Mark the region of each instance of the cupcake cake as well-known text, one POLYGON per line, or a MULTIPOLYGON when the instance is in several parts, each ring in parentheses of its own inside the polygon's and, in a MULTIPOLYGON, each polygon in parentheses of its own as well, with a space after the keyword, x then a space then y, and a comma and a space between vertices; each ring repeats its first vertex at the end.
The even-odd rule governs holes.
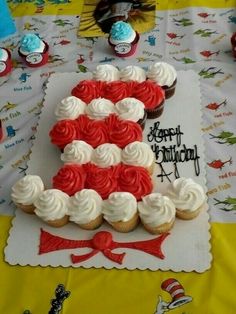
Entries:
POLYGON ((69 196, 63 192, 59 190, 55 189, 48 189, 41 193, 40 195, 34 203, 35 207, 35 214, 49 225, 55 227, 61 227, 68 223, 68 212, 69 196))
POLYGON ((20 46, 18 50, 18 52, 20 56, 29 67, 39 67, 46 64, 48 62, 49 54, 49 47, 47 43, 39 38, 36 34, 32 34, 28 33, 23 36, 20 42, 20 46))
POLYGON ((111 82, 120 80, 120 72, 115 66, 108 64, 101 64, 96 67, 95 71, 93 71, 93 79, 97 81, 107 82, 111 82))
POLYGON ((131 66, 126 66, 126 67, 120 70, 120 79, 123 81, 128 82, 133 81, 141 83, 141 82, 146 81, 146 74, 145 70, 138 66, 134 66, 130 65, 131 66))
POLYGON ((158 62, 153 64, 149 67, 149 68, 147 72, 147 78, 155 82, 163 88, 165 92, 165 98, 167 99, 173 96, 174 95, 177 81, 177 73, 174 67, 171 65, 165 62, 158 62))
POLYGON ((190 178, 177 178, 170 186, 167 195, 173 202, 176 208, 176 216, 181 219, 188 220, 197 217, 200 212, 204 207, 206 202, 206 196, 203 188, 192 179, 190 178))
POLYGON ((83 189, 70 198, 69 207, 69 220, 75 223, 83 229, 88 230, 92 230, 97 228, 101 225, 103 221, 102 210, 102 199, 98 193, 94 190, 90 189, 83 189))
POLYGON ((56 106, 55 113, 55 115, 57 120, 62 120, 69 119, 74 120, 80 116, 82 114, 84 114, 85 109, 86 105, 82 100, 74 96, 70 96, 65 98, 56 106))
POLYGON ((0 86, 7 81, 12 70, 11 54, 7 49, 3 48, 0 47, 0 86))
POLYGON ((117 21, 112 25, 108 40, 108 42, 110 46, 113 50, 116 55, 120 57, 127 57, 131 56, 135 53, 139 39, 139 34, 132 28, 130 24, 122 21, 117 21))
POLYGON ((142 201, 138 203, 138 210, 141 221, 145 229, 149 232, 153 234, 163 233, 167 232, 171 229, 173 225, 175 220, 175 216, 176 212, 174 203, 167 197, 163 196, 159 193, 152 193, 142 198, 142 201))
POLYGON ((152 175, 154 171, 155 163, 155 158, 154 154, 149 145, 143 142, 140 142, 136 141, 129 144, 122 150, 121 157, 122 162, 127 165, 130 165, 143 167, 148 170, 149 174, 152 175))
POLYGON ((70 143, 66 145, 63 152, 60 157, 63 162, 67 164, 78 164, 82 165, 87 163, 91 161, 91 157, 93 152, 93 147, 86 142, 78 140, 75 140, 70 143))
POLYGON ((145 128, 145 124, 147 116, 147 114, 145 110, 145 106, 143 102, 135 98, 132 97, 128 97, 121 100, 115 104, 115 109, 120 119, 134 121, 132 122, 137 122, 141 127, 143 129, 145 128))
POLYGON ((117 145, 108 143, 106 143, 99 146, 95 149, 94 150, 91 157, 91 162, 99 167, 104 168, 112 166, 116 166, 116 165, 120 164, 121 160, 121 151, 122 151, 117 145))
POLYGON ((34 204, 35 200, 39 197, 44 190, 44 185, 40 177, 35 175, 26 175, 26 176, 17 181, 13 186, 11 196, 12 200, 17 207, 21 209, 25 212, 31 214, 33 214, 35 210, 35 206, 34 204))
POLYGON ((116 231, 123 232, 130 232, 138 225, 139 219, 137 211, 137 203, 135 197, 131 193, 125 192, 115 192, 110 194, 107 200, 103 201, 102 211, 105 219, 116 231))
POLYGON ((136 98, 143 102, 145 106, 145 109, 147 113, 147 118, 150 119, 154 119, 160 117, 164 110, 165 94, 164 90, 157 84, 155 82, 148 80, 145 81, 137 84, 133 92, 132 97, 136 98))

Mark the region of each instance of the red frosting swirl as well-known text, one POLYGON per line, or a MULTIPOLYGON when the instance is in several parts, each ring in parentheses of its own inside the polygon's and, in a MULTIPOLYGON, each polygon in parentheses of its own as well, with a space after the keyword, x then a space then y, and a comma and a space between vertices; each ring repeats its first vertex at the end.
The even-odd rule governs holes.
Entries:
POLYGON ((102 198, 105 199, 110 195, 110 193, 114 192, 118 190, 117 185, 117 179, 119 171, 120 166, 113 166, 106 168, 101 168, 93 164, 89 163, 83 166, 86 172, 87 178, 86 176, 85 188, 92 189, 93 189, 99 193, 102 198))
POLYGON ((76 97, 79 98, 88 104, 89 102, 95 98, 99 98, 101 94, 102 85, 100 81, 90 80, 82 80, 84 81, 80 81, 79 84, 72 89, 71 94, 76 97))
POLYGON ((163 89, 157 84, 155 82, 149 81, 148 80, 137 84, 133 92, 133 93, 132 97, 136 98, 144 103, 146 109, 153 109, 159 106, 165 98, 165 93, 163 89))
POLYGON ((77 123, 77 127, 80 135, 80 139, 86 142, 92 146, 94 148, 102 144, 110 142, 109 141, 108 132, 108 128, 104 120, 93 120, 89 118, 85 115, 80 115, 76 121, 77 123))
POLYGON ((124 98, 129 97, 131 96, 132 90, 131 91, 128 87, 130 86, 126 83, 121 81, 115 81, 111 82, 104 84, 103 88, 102 97, 103 97, 110 100, 114 103, 115 103, 124 98))
POLYGON ((130 143, 136 141, 142 141, 142 130, 141 126, 137 123, 129 120, 124 120, 118 119, 120 118, 113 114, 108 117, 105 120, 108 126, 110 142, 115 144, 121 148, 123 148, 130 143))
POLYGON ((84 187, 86 178, 86 174, 85 171, 82 166, 75 164, 67 164, 63 166, 53 178, 53 188, 58 189, 66 193, 70 196, 75 194, 78 191, 82 190, 84 187))
POLYGON ((77 124, 75 120, 59 120, 53 127, 49 133, 50 138, 52 143, 57 146, 61 149, 63 149, 66 145, 74 140, 79 138, 79 132, 77 129, 77 124))
POLYGON ((118 181, 118 185, 119 191, 128 192, 132 193, 136 198, 137 200, 141 200, 142 196, 144 196, 151 193, 153 189, 153 184, 151 178, 151 177, 146 169, 142 167, 134 166, 129 166, 123 165, 121 169, 120 168, 120 173, 118 181))

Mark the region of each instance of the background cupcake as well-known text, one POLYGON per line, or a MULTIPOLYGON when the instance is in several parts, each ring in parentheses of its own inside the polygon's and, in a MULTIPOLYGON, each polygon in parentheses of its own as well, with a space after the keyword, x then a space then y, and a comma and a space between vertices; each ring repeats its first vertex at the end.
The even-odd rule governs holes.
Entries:
POLYGON ((164 233, 169 231, 172 227, 174 223, 175 219, 176 209, 175 211, 175 206, 171 200, 167 196, 163 196, 159 193, 152 193, 142 198, 142 201, 138 203, 138 210, 141 221, 147 231, 153 234, 164 233))
POLYGON ((68 210, 69 196, 63 192, 59 190, 55 189, 50 189, 46 190, 42 193, 40 195, 34 203, 35 207, 35 214, 49 225, 55 227, 61 227, 68 223, 68 210))
POLYGON ((126 57, 131 56, 135 53, 139 39, 139 34, 134 30, 130 24, 122 21, 118 21, 113 24, 111 28, 110 34, 108 40, 109 44, 112 48, 115 54, 120 57, 126 57))
POLYGON ((3 48, 0 47, 0 86, 5 82, 7 81, 12 70, 12 67, 11 54, 7 49, 3 48))
POLYGON ((190 178, 178 178, 171 184, 167 193, 167 196, 172 200, 175 205, 176 209, 176 216, 181 219, 187 220, 195 218, 200 212, 204 208, 206 201, 206 196, 203 188, 192 179, 190 178))
POLYGON ((44 185, 40 177, 35 175, 26 175, 26 176, 17 181, 13 186, 12 189, 11 197, 16 206, 24 211, 24 212, 32 214, 34 213, 35 207, 34 202, 40 195, 44 190, 44 185))
POLYGON ((44 65, 48 62, 49 54, 49 47, 47 43, 39 38, 36 34, 34 34, 28 33, 23 36, 20 42, 20 46, 18 50, 18 52, 20 56, 25 62, 29 67, 38 67, 44 65))
POLYGON ((177 81, 177 73, 174 67, 171 65, 165 62, 158 62, 153 64, 149 67, 149 68, 147 72, 147 78, 155 82, 163 88, 165 92, 165 98, 167 99, 173 96, 174 95, 177 81))
POLYGON ((100 195, 94 190, 90 189, 84 189, 79 192, 77 192, 74 196, 70 198, 69 207, 69 220, 77 224, 82 228, 88 230, 92 230, 97 228, 101 225, 103 221, 102 210, 102 199, 100 195))
POLYGON ((131 193, 125 192, 115 192, 110 194, 107 200, 103 201, 102 211, 105 219, 116 231, 123 232, 128 232, 133 230, 137 225, 139 221, 137 210, 137 203, 135 197, 131 193))

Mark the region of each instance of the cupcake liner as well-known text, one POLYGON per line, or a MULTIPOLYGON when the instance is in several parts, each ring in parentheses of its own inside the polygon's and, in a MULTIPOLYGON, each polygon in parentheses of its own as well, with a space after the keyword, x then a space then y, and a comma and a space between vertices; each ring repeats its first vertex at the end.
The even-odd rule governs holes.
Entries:
POLYGON ((147 118, 149 119, 153 119, 157 118, 161 116, 164 110, 164 106, 165 100, 163 100, 162 103, 155 108, 153 109, 147 109, 147 108, 145 109, 147 113, 147 118))
POLYGON ((137 212, 130 220, 125 222, 121 221, 115 222, 108 222, 115 230, 119 232, 126 233, 132 231, 134 229, 135 229, 139 222, 139 217, 137 212))
POLYGON ((200 211, 204 208, 205 204, 203 204, 203 205, 199 207, 199 208, 194 211, 185 210, 177 209, 176 210, 176 217, 180 218, 178 219, 186 220, 190 220, 195 218, 199 215, 200 211))
POLYGON ((77 223, 80 228, 87 230, 92 230, 96 229, 101 226, 101 225, 103 222, 103 217, 104 216, 100 215, 98 217, 91 221, 87 223, 83 224, 77 223))
POLYGON ((53 227, 54 227, 58 228, 63 226, 67 224, 69 220, 69 216, 67 215, 65 215, 65 216, 59 219, 51 220, 46 221, 47 224, 53 227))
POLYGON ((44 65, 48 62, 49 56, 49 45, 45 42, 43 41, 45 45, 45 48, 43 52, 41 53, 35 53, 33 52, 26 56, 20 52, 20 49, 18 49, 18 53, 19 55, 24 61, 27 66, 34 68, 39 67, 44 65))
POLYGON ((15 203, 16 206, 23 211, 28 214, 34 214, 35 208, 36 207, 32 204, 28 205, 26 205, 19 203, 15 203))
POLYGON ((152 165, 147 168, 149 174, 152 175, 153 175, 156 163, 155 162, 154 160, 152 164, 150 164, 152 165))
POLYGON ((138 32, 136 32, 136 36, 133 42, 129 43, 123 42, 120 43, 115 45, 111 43, 110 38, 109 36, 108 41, 109 44, 116 56, 121 57, 128 57, 133 55, 136 51, 137 47, 140 37, 138 32))
POLYGON ((175 219, 174 218, 171 222, 167 223, 165 223, 161 225, 154 227, 149 226, 151 225, 145 224, 143 221, 142 223, 144 227, 148 232, 152 234, 156 234, 165 233, 172 229, 172 228, 174 224, 175 219))
POLYGON ((170 87, 166 86, 161 87, 164 89, 165 93, 165 99, 168 99, 172 97, 175 93, 176 86, 177 82, 177 78, 170 87))
POLYGON ((146 122, 147 117, 147 113, 145 110, 144 115, 144 117, 143 118, 138 120, 137 123, 141 126, 142 130, 144 130, 146 122))

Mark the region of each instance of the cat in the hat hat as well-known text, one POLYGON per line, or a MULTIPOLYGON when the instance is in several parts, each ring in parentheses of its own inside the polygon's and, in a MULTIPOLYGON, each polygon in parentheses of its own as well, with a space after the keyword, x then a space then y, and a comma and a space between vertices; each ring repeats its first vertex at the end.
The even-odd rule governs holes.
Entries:
POLYGON ((192 297, 188 296, 185 295, 184 289, 182 285, 175 279, 174 278, 170 278, 161 283, 161 287, 163 290, 169 293, 172 299, 169 303, 162 300, 161 296, 159 296, 159 301, 156 310, 157 311, 153 314, 162 314, 166 312, 181 306, 192 301, 192 297))

